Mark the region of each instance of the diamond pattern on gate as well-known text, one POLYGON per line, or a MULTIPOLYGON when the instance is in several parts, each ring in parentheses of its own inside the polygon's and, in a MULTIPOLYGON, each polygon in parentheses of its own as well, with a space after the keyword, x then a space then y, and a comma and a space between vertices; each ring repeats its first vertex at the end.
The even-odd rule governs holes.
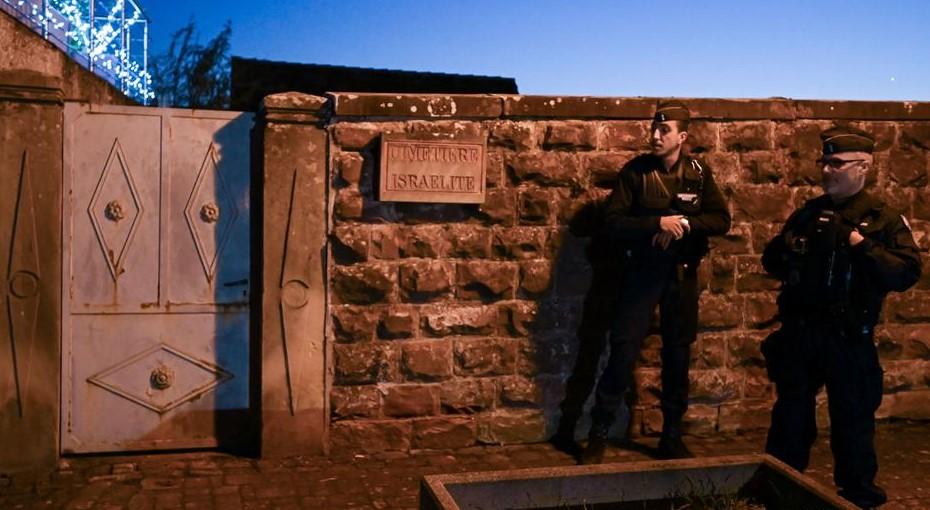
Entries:
POLYGON ((115 281, 124 270, 122 266, 144 209, 118 138, 115 139, 87 209, 92 224, 111 275, 115 281))
POLYGON ((216 146, 210 143, 187 203, 184 214, 208 282, 212 282, 215 274, 217 261, 231 233, 233 225, 239 216, 238 207, 231 194, 217 163, 216 146))
POLYGON ((183 404, 200 397, 233 377, 229 371, 164 344, 159 344, 141 352, 88 378, 88 382, 153 411, 162 414, 183 404))

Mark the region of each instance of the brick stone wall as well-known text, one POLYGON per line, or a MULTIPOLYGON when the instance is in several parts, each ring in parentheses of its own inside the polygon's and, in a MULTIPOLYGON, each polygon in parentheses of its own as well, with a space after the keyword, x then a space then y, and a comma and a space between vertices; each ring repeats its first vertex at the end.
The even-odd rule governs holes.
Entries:
MULTIPOLYGON (((587 205, 606 197, 620 167, 645 147, 653 99, 507 96, 413 96, 336 94, 331 97, 330 142, 331 193, 330 322, 327 341, 332 345, 331 447, 377 451, 539 441, 553 431, 563 387, 577 349, 575 331, 591 271, 584 255, 585 239, 568 232, 568 222, 587 205), (400 133, 427 139, 487 136, 487 200, 481 205, 382 203, 374 199, 380 133, 400 133)), ((793 209, 818 193, 819 132, 836 121, 849 121, 875 134, 878 142, 871 188, 908 216, 924 256, 930 245, 930 103, 842 102, 695 99, 688 102, 696 118, 690 130, 690 150, 708 163, 729 199, 734 221, 728 236, 714 240, 712 251, 701 266, 701 332, 693 350, 691 407, 686 418, 690 434, 767 427, 774 390, 767 380, 758 344, 774 326, 776 284, 761 268, 760 251, 793 209)), ((886 394, 879 417, 930 418, 930 269, 925 261, 924 275, 915 289, 888 298, 877 337, 885 371, 886 394)), ((636 377, 639 396, 633 415, 634 434, 653 434, 660 428, 658 337, 653 334, 645 343, 636 377)))

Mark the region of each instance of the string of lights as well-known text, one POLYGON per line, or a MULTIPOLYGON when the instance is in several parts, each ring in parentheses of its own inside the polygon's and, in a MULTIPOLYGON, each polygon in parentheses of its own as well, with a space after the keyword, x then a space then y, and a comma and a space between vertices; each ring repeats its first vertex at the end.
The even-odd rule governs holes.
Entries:
POLYGON ((124 93, 146 105, 154 96, 151 76, 148 71, 148 20, 141 8, 135 0, 0 0, 0 7, 14 15, 45 38, 53 42, 75 60, 116 86, 124 93))

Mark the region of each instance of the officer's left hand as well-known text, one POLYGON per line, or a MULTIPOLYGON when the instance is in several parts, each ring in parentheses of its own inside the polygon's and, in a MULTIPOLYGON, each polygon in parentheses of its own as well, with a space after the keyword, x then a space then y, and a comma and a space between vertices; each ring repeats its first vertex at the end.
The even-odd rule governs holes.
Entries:
POLYGON ((849 239, 849 245, 854 246, 858 244, 864 240, 864 236, 862 236, 855 228, 850 232, 849 239))

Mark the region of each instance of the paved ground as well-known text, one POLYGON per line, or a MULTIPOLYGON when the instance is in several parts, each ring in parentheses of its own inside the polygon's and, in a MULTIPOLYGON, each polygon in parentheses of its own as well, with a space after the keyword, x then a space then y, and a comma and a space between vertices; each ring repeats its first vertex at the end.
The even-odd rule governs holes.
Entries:
MULTIPOLYGON (((248 459, 210 452, 116 457, 87 457, 64 460, 55 472, 0 476, 0 509, 64 508, 71 509, 325 509, 398 509, 418 507, 418 480, 427 474, 570 465, 574 460, 545 443, 532 445, 481 447, 455 451, 429 451, 366 456, 315 458, 294 458, 272 461, 248 459)), ((877 436, 881 470, 878 482, 888 490, 891 502, 882 509, 930 509, 930 423, 893 423, 881 425, 877 436)), ((763 434, 686 439, 696 454, 703 456, 754 453, 762 451, 763 434)), ((830 450, 825 438, 818 442, 809 475, 832 488, 830 450)), ((646 438, 638 452, 613 448, 607 454, 608 463, 650 459, 645 452, 656 442, 646 438)))

